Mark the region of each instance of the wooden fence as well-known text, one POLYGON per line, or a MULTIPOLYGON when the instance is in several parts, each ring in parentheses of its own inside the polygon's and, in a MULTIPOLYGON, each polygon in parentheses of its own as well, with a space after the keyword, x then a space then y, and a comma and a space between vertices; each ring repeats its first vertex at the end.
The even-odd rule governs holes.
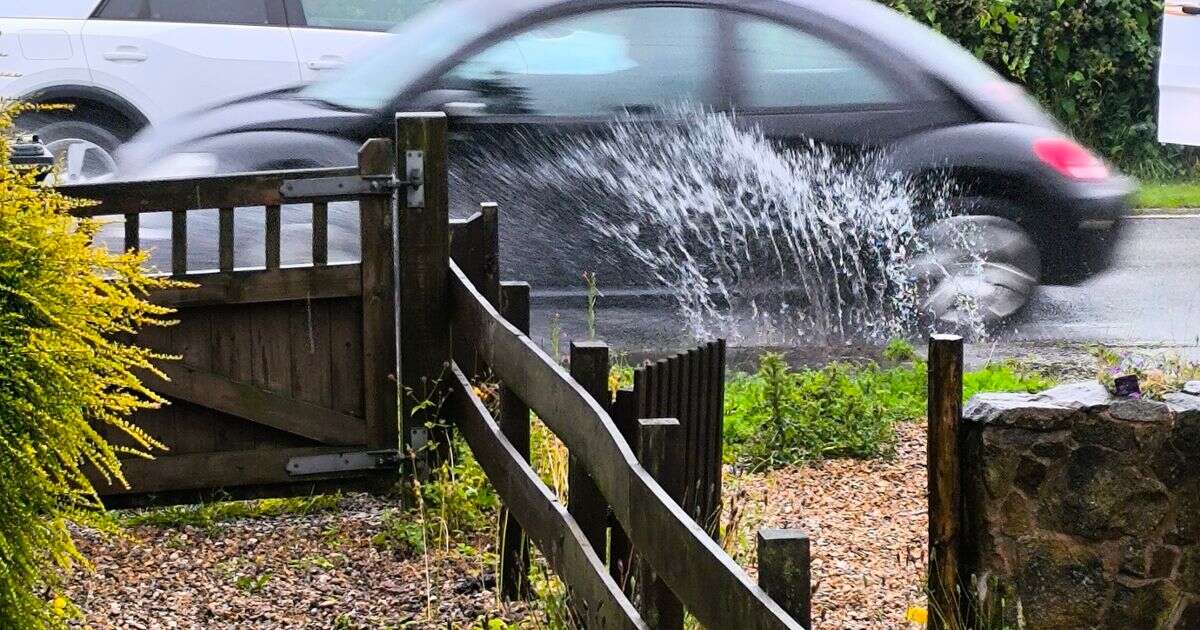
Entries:
POLYGON ((62 187, 63 194, 95 201, 97 205, 75 211, 78 216, 124 218, 124 248, 141 249, 143 220, 153 214, 169 218, 170 275, 198 286, 158 292, 150 299, 178 310, 176 327, 143 329, 136 342, 181 359, 160 364, 169 381, 151 377, 147 384, 172 402, 168 407, 137 414, 132 420, 170 448, 153 460, 131 459, 122 462, 130 487, 97 484, 109 506, 188 501, 213 495, 237 497, 306 493, 334 488, 387 486, 397 478, 396 337, 391 199, 384 191, 355 190, 341 195, 287 198, 283 192, 291 185, 340 178, 363 180, 392 176, 392 143, 379 139, 362 147, 359 168, 277 172, 189 179, 62 187), (328 263, 328 203, 341 199, 358 200, 362 263, 334 265, 328 263), (283 204, 304 204, 311 210, 311 264, 300 267, 281 266, 281 211, 283 204), (189 224, 214 208, 217 215, 217 269, 189 270, 189 224), (235 218, 259 213, 263 220, 261 250, 265 266, 253 269, 235 268, 236 245, 235 218))
POLYGON ((171 212, 172 274, 200 285, 195 289, 162 292, 152 299, 180 308, 180 326, 138 340, 183 359, 166 367, 172 380, 150 384, 176 404, 134 419, 172 449, 155 461, 127 463, 132 489, 108 488, 106 501, 174 493, 180 496, 219 489, 236 497, 394 481, 409 452, 417 475, 445 448, 445 438, 428 430, 447 418, 462 434, 505 504, 503 593, 521 597, 531 540, 570 589, 572 607, 586 628, 681 628, 684 609, 709 628, 799 628, 808 626, 808 540, 796 532, 760 532, 758 585, 713 540, 720 501, 720 416, 724 347, 718 343, 637 371, 634 389, 612 399, 608 389, 608 349, 601 344, 574 344, 569 374, 529 339, 529 286, 499 281, 498 207, 487 203, 468 221, 449 221, 445 117, 437 114, 399 114, 395 141, 373 140, 364 145, 358 169, 255 174, 165 182, 70 187, 64 193, 101 202, 80 215, 124 215, 126 247, 139 248, 140 220, 147 212, 171 212), (571 505, 563 507, 528 464, 531 411, 566 444, 571 456, 571 505), (362 263, 328 265, 328 203, 348 199, 359 201, 362 263), (281 266, 281 206, 305 201, 312 205, 313 264, 292 268, 281 266), (219 270, 188 273, 188 217, 206 208, 219 208, 219 270), (234 213, 264 206, 264 269, 235 269, 234 213), (475 393, 472 378, 486 372, 501 381, 500 417, 494 418, 475 393), (614 554, 602 535, 610 523, 627 543, 614 554), (424 403, 446 396, 443 408, 424 403))

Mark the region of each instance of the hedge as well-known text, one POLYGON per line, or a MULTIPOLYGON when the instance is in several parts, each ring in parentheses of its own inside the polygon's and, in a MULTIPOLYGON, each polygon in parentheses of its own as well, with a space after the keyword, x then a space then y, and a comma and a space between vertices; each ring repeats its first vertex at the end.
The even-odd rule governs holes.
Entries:
POLYGON ((1150 176, 1179 175, 1196 168, 1198 152, 1160 145, 1156 139, 1157 101, 1157 74, 1163 2, 1154 0, 888 0, 887 4, 931 26, 963 45, 1003 74, 1026 87, 1081 140, 1098 149, 1115 162, 1139 174, 1150 176))

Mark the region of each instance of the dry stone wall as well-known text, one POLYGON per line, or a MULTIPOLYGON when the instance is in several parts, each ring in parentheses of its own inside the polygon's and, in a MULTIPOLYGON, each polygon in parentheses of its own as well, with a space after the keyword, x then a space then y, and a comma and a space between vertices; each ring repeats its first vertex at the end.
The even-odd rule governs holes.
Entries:
POLYGON ((1096 628, 1200 630, 1200 397, 1184 393, 1168 395, 1166 402, 1114 399, 1099 383, 1077 383, 1038 394, 991 394, 977 396, 968 403, 963 427, 964 575, 971 576, 977 607, 987 615, 1005 617, 1009 625, 1035 629, 1096 628))

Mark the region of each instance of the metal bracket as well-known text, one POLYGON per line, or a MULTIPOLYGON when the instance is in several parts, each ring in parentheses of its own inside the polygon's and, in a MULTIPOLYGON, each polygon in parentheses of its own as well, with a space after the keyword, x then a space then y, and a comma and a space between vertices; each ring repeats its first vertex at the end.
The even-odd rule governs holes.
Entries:
POLYGON ((425 205, 425 184, 424 151, 407 151, 404 168, 405 179, 398 179, 391 175, 361 177, 353 175, 346 176, 285 180, 278 191, 284 199, 302 199, 307 200, 336 198, 345 199, 368 195, 389 195, 398 190, 407 190, 407 207, 422 209, 425 205))
POLYGON ((401 463, 401 458, 398 450, 371 451, 338 453, 290 458, 285 467, 290 476, 303 476, 369 470, 398 469, 401 463))
POLYGON ((407 207, 414 208, 425 208, 425 180, 424 151, 414 150, 408 150, 406 154, 405 170, 407 191, 407 207))

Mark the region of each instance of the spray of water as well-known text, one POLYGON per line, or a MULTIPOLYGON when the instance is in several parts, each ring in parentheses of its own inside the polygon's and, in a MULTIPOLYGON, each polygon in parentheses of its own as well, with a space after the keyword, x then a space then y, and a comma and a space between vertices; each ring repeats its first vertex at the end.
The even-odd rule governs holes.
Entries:
POLYGON ((492 197, 498 188, 521 191, 521 202, 541 229, 566 230, 563 205, 595 237, 586 245, 627 270, 625 279, 648 279, 671 295, 694 335, 720 335, 747 343, 820 344, 882 340, 915 331, 920 303, 910 262, 928 247, 921 237, 922 226, 944 215, 946 194, 892 172, 879 155, 857 155, 851 158, 812 142, 783 147, 732 116, 681 108, 657 123, 625 118, 596 133, 552 136, 525 133, 505 143, 504 156, 488 150, 472 156, 463 169, 476 181, 488 181, 492 197), (530 157, 514 161, 514 153, 530 157))

